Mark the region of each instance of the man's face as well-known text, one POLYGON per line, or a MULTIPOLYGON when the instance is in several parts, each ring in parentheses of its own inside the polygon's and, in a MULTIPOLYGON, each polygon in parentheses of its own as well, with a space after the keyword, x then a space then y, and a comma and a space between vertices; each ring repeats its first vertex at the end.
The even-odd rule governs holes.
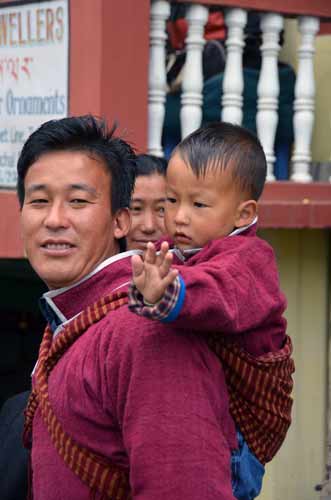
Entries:
POLYGON ((165 193, 166 188, 165 177, 157 173, 149 175, 143 175, 136 177, 135 186, 130 206, 130 210, 132 218, 130 231, 127 236, 127 245, 128 249, 138 249, 145 250, 147 246, 148 241, 156 242, 165 234, 164 221, 165 193))
POLYGON ((117 238, 125 237, 129 224, 129 215, 125 210, 121 210, 114 215, 111 210, 111 181, 110 174, 101 160, 95 159, 81 152, 62 151, 49 153, 42 156, 29 168, 24 182, 25 196, 21 216, 22 234, 28 259, 38 275, 52 290, 74 284, 91 272, 99 263, 118 252, 117 238))

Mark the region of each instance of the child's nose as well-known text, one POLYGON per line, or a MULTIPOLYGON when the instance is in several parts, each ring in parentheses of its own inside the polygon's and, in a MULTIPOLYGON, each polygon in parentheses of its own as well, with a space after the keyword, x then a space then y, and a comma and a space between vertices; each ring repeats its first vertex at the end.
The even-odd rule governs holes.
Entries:
POLYGON ((175 215, 175 223, 179 225, 184 224, 188 224, 189 222, 189 214, 187 208, 183 206, 180 206, 177 211, 175 215))

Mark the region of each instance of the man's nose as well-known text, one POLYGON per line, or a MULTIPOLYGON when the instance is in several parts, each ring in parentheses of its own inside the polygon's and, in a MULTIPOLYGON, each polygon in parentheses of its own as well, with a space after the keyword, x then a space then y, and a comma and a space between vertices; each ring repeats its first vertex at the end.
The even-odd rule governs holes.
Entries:
POLYGON ((156 222, 155 217, 151 211, 147 211, 144 213, 144 217, 142 227, 143 231, 149 233, 153 233, 156 229, 156 222))
POLYGON ((45 219, 45 226, 51 229, 55 229, 68 227, 68 217, 67 210, 63 203, 59 203, 53 202, 55 203, 50 203, 47 212, 45 219))

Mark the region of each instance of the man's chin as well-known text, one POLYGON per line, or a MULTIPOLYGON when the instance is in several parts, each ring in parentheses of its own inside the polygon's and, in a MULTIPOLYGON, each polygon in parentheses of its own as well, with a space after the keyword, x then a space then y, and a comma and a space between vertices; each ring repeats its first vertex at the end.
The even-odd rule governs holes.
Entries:
POLYGON ((45 283, 50 290, 53 290, 70 286, 77 282, 82 278, 77 275, 66 273, 61 270, 55 270, 51 272, 49 270, 44 272, 41 271, 37 273, 39 276, 45 283))

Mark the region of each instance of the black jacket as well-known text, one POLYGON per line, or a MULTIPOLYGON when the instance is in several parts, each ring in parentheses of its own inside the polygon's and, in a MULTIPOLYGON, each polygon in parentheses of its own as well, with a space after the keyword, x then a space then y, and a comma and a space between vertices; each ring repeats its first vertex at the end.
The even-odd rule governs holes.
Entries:
POLYGON ((12 397, 5 402, 0 413, 0 496, 1 500, 26 500, 27 496, 27 467, 29 452, 23 447, 22 438, 24 419, 23 413, 30 393, 27 391, 12 397))

